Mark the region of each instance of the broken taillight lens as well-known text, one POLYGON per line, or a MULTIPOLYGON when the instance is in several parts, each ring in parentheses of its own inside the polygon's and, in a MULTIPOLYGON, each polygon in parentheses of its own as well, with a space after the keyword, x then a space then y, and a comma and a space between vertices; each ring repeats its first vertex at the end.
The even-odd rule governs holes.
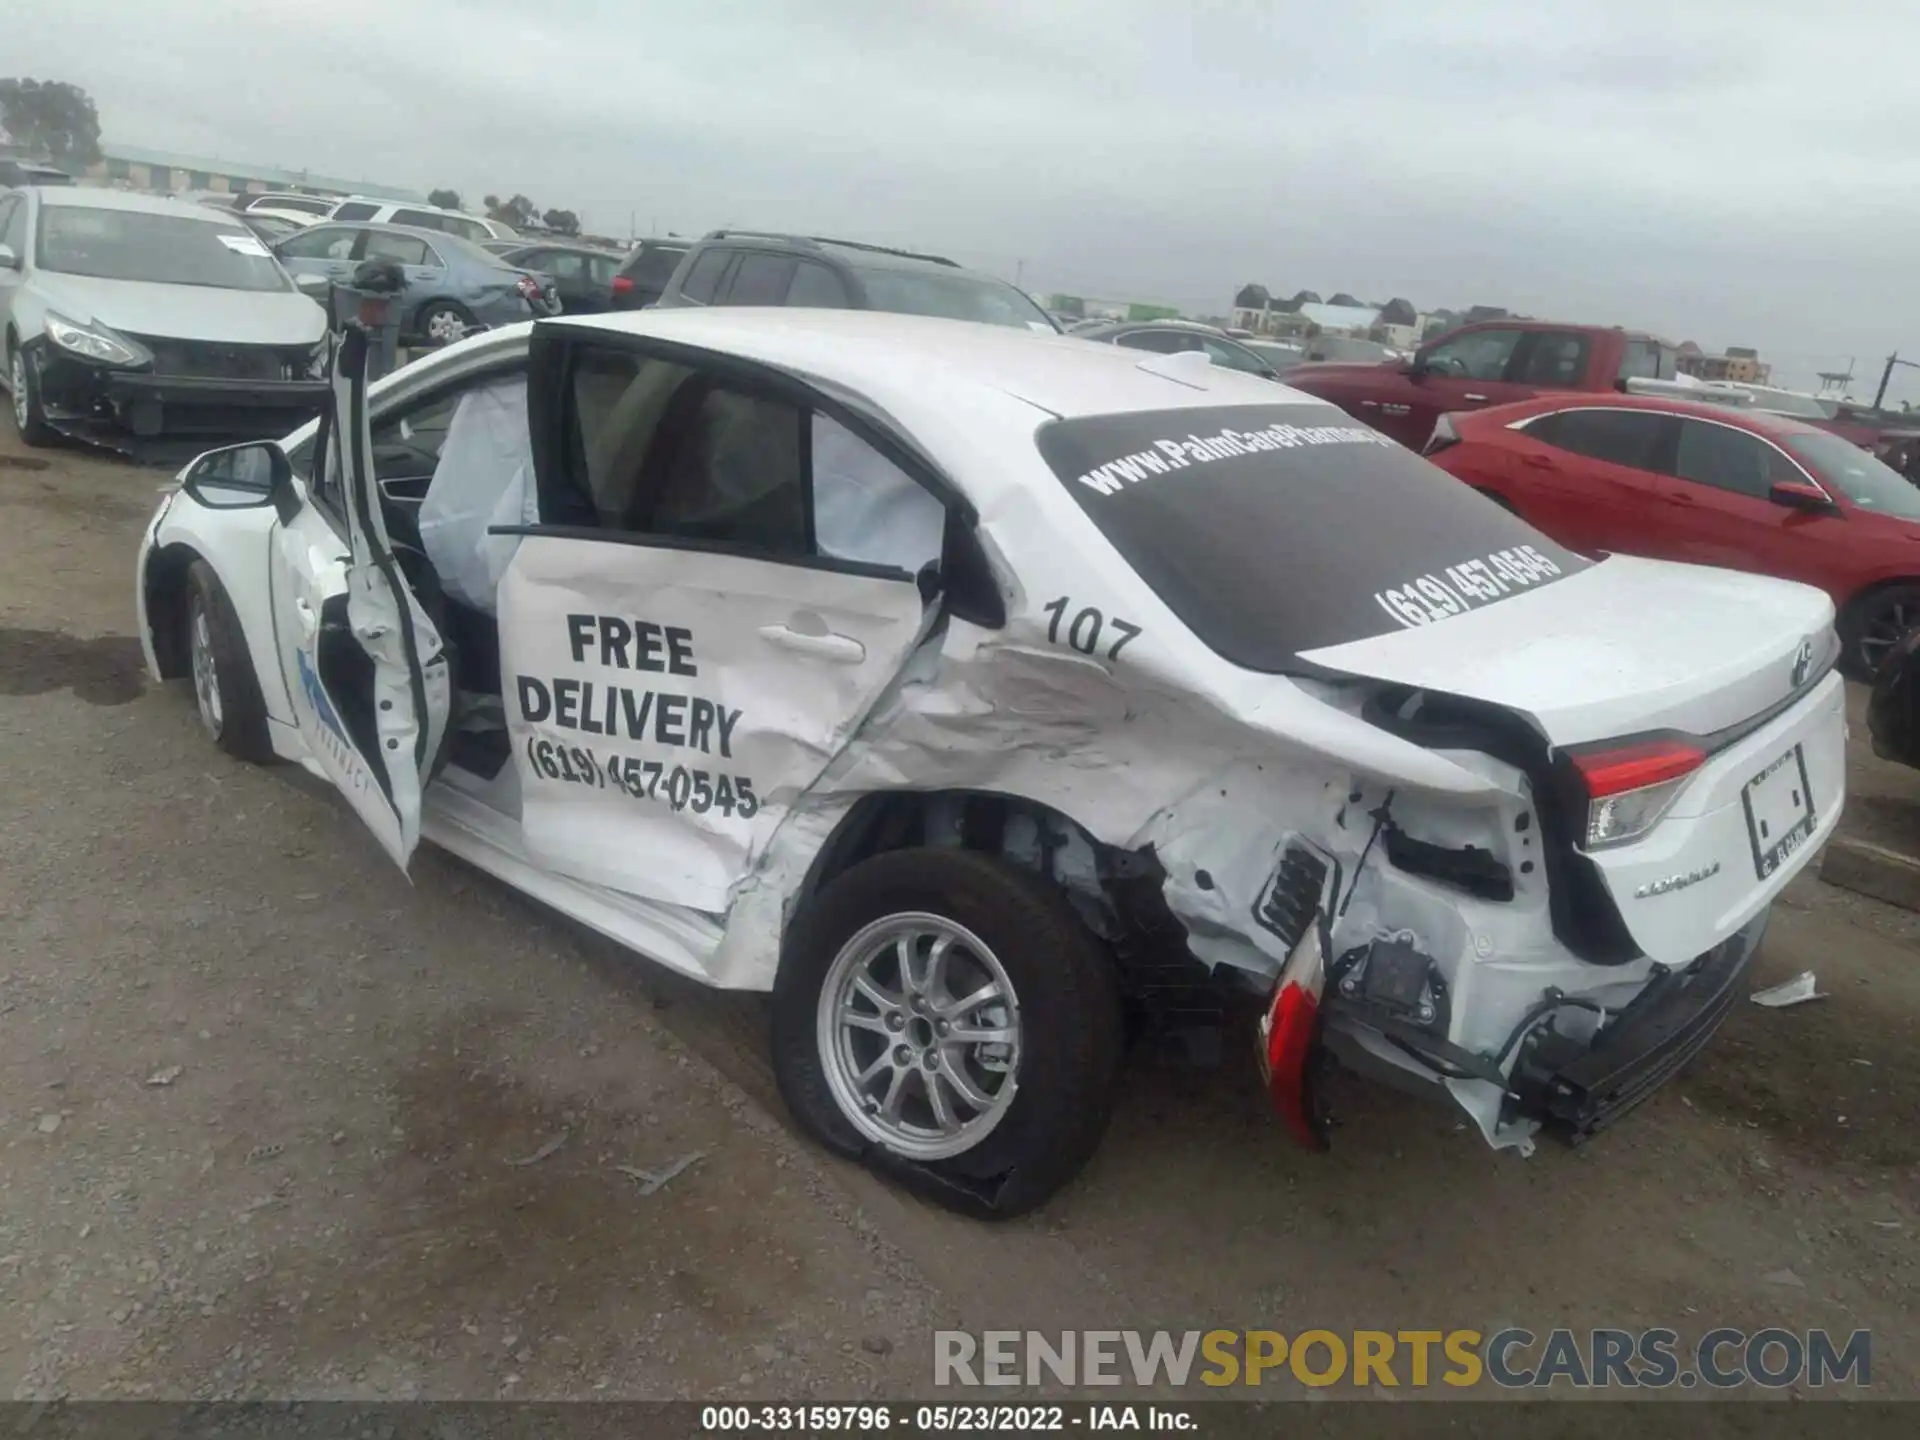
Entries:
POLYGON ((1328 1148, 1312 1090, 1312 1065, 1318 1040, 1318 1010, 1325 974, 1318 926, 1312 926, 1298 942, 1281 973, 1273 998, 1261 1022, 1261 1067, 1272 1106, 1297 1141, 1308 1149, 1323 1150, 1328 1148))
POLYGON ((1684 741, 1663 739, 1609 749, 1591 750, 1569 756, 1588 798, 1584 848, 1589 850, 1622 844, 1642 837, 1659 822, 1690 776, 1706 761, 1704 749, 1684 741))

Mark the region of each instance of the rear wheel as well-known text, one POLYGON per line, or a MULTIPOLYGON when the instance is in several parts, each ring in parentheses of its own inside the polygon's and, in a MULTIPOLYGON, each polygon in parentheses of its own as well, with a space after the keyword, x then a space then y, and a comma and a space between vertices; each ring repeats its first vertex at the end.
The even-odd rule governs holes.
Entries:
POLYGON ((1920 627, 1920 584, 1902 583, 1880 588, 1856 599, 1841 616, 1839 627, 1843 646, 1841 667, 1852 678, 1870 681, 1907 632, 1920 627))
POLYGON ((450 344, 464 337, 477 323, 471 312, 457 302, 439 301, 426 306, 419 314, 416 324, 421 336, 436 345, 450 344))
POLYGON ((228 754, 245 761, 264 764, 274 759, 264 704, 243 632, 226 591, 205 561, 195 560, 189 569, 187 601, 184 618, 189 668, 201 721, 216 744, 228 754))
POLYGON ((52 444, 57 435, 46 423, 39 392, 37 373, 23 347, 16 342, 8 347, 8 380, 15 426, 22 440, 30 446, 40 447, 52 444))
POLYGON ((1109 1117, 1121 1048, 1121 1009, 1111 961, 1060 894, 1037 877, 980 854, 918 848, 875 856, 834 879, 798 916, 789 931, 773 998, 774 1065, 783 1095, 802 1123, 833 1149, 898 1175, 953 1208, 982 1216, 1008 1217, 1039 1205, 1075 1176, 1096 1149, 1109 1117))

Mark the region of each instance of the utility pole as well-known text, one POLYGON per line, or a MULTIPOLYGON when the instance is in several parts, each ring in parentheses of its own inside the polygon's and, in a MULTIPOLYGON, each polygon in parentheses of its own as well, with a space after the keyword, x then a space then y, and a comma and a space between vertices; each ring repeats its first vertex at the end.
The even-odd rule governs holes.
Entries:
POLYGON ((1896 353, 1888 356, 1875 397, 1873 409, 1878 410, 1881 406, 1888 388, 1893 370, 1896 365, 1920 369, 1920 362, 1901 359, 1896 353))

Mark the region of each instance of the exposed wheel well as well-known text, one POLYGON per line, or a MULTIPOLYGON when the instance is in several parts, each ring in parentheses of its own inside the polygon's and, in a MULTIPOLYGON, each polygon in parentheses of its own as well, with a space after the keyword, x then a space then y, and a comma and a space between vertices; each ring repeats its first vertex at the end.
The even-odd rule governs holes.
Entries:
POLYGON ((188 673, 188 659, 185 640, 185 620, 189 586, 188 573, 193 563, 202 557, 188 545, 172 544, 156 550, 148 556, 145 574, 145 598, 150 637, 162 677, 166 679, 184 678, 188 673))
POLYGON ((1060 888, 1087 926, 1112 952, 1128 1001, 1162 1033, 1217 1032, 1223 1005, 1222 983, 1190 952, 1184 928, 1168 908, 1162 890, 1165 872, 1152 850, 1129 851, 1100 843, 1070 817, 1039 802, 986 790, 876 793, 857 802, 819 851, 799 896, 801 904, 841 873, 873 855, 906 848, 948 846, 994 855, 1009 864, 1038 873, 1060 888))

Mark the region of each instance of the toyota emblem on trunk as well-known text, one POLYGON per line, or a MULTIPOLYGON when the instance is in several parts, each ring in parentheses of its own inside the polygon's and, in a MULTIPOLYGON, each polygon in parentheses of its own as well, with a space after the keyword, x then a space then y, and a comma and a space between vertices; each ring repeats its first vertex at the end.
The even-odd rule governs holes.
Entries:
POLYGON ((1801 642, 1794 660, 1791 677, 1791 684, 1796 690, 1804 684, 1810 672, 1813 660, 1814 648, 1813 639, 1809 637, 1801 642))

